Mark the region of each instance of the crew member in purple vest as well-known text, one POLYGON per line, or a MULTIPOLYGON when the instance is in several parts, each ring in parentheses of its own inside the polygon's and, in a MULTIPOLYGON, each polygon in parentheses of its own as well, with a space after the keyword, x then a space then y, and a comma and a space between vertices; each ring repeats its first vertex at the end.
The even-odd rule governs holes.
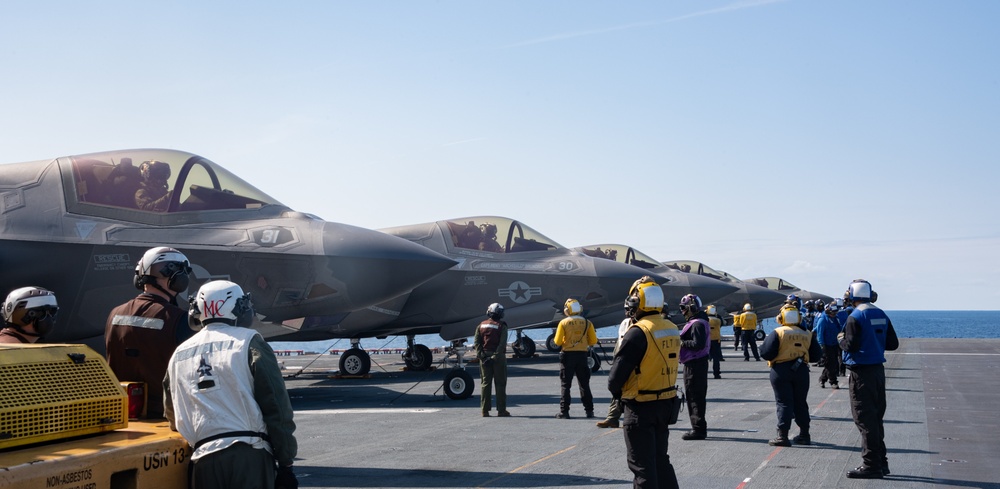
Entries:
POLYGON ((684 366, 683 382, 692 429, 681 436, 685 440, 704 440, 707 435, 707 427, 705 415, 708 381, 709 351, 710 350, 709 333, 710 328, 707 314, 703 311, 701 299, 692 293, 683 297, 680 302, 680 309, 687 321, 680 333, 681 345, 678 359, 684 366))

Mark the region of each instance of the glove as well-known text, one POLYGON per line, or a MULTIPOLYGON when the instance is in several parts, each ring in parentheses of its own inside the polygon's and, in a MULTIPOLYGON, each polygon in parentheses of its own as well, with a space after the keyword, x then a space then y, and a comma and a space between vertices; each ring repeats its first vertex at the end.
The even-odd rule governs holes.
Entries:
POLYGON ((837 339, 838 343, 842 342, 843 341, 845 337, 845 333, 844 332, 840 332, 839 334, 838 332, 837 339))
POLYGON ((298 489, 298 482, 291 466, 284 467, 279 467, 277 470, 275 480, 275 489, 298 489))

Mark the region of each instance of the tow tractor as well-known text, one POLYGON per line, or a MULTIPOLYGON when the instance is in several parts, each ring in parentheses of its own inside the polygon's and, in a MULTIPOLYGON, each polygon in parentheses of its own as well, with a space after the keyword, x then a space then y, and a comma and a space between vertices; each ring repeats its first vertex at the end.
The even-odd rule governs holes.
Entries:
POLYGON ((169 488, 186 487, 187 467, 191 449, 180 434, 171 430, 166 420, 130 420, 131 415, 140 416, 141 403, 129 403, 129 393, 137 397, 145 396, 141 386, 133 384, 128 390, 118 381, 102 357, 84 345, 43 344, 39 345, 0 345, 0 487, 15 489, 55 488, 62 489, 86 489, 169 488))

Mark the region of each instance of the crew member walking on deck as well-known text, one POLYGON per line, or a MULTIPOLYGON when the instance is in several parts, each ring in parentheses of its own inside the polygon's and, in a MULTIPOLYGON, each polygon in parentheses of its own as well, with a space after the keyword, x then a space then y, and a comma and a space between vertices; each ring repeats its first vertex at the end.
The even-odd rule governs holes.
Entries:
POLYGON ((721 371, 720 362, 724 361, 721 344, 721 334, 722 318, 717 314, 716 306, 709 304, 706 308, 710 329, 710 346, 709 355, 712 361, 713 375, 715 379, 721 379, 721 371))
POLYGON ((755 334, 757 327, 757 318, 750 303, 746 303, 743 308, 743 312, 734 318, 734 328, 739 327, 742 333, 743 350, 745 361, 749 361, 750 355, 748 348, 751 350, 756 361, 760 361, 755 334))
POLYGON ((844 361, 849 371, 849 389, 853 419, 861 435, 863 464, 855 469, 847 472, 848 478, 881 478, 889 473, 887 451, 884 441, 884 417, 886 409, 885 351, 898 349, 899 342, 891 322, 885 313, 873 304, 878 298, 868 281, 859 279, 852 282, 847 291, 849 301, 855 308, 847 319, 843 332, 838 338, 840 347, 844 352, 844 361))
POLYGON ((508 328, 506 322, 502 321, 504 314, 504 307, 498 303, 492 303, 486 311, 487 319, 479 325, 475 332, 473 349, 479 361, 481 374, 481 409, 483 417, 490 417, 492 385, 496 385, 496 400, 499 417, 507 417, 511 415, 506 408, 506 390, 507 376, 506 353, 506 342, 508 335, 508 328))
POLYGON ((777 437, 767 442, 773 446, 790 446, 792 441, 796 444, 809 445, 811 441, 809 430, 810 420, 807 398, 809 387, 809 366, 810 358, 816 358, 823 353, 818 343, 812 341, 812 333, 801 328, 802 315, 800 310, 787 304, 781 310, 776 318, 779 326, 766 337, 761 348, 761 354, 771 368, 770 379, 777 407, 777 437), (790 441, 787 436, 793 417, 799 429, 799 434, 790 441))
POLYGON ((679 402, 676 398, 676 383, 680 338, 676 325, 662 317, 660 313, 665 305, 662 289, 647 276, 634 283, 625 302, 626 312, 635 319, 634 325, 627 331, 615 356, 608 377, 608 387, 613 398, 620 398, 624 407, 623 428, 626 444, 628 465, 634 476, 633 487, 644 489, 678 488, 677 476, 668 456, 669 425, 676 421, 679 402))
MULTIPOLYGON (((605 420, 597 422, 596 426, 600 428, 618 428, 620 424, 620 420, 622 413, 622 406, 619 398, 612 397, 610 402, 607 416, 605 420)), ((632 317, 627 317, 619 324, 618 336, 614 350, 613 355, 617 353, 625 334, 635 321, 632 317)))
POLYGON ((594 418, 593 396, 589 384, 591 372, 588 362, 590 355, 589 348, 597 344, 597 338, 594 326, 590 321, 581 316, 582 307, 576 299, 568 299, 564 306, 564 313, 566 317, 559 322, 553 342, 561 347, 560 358, 560 378, 561 384, 560 411, 556 417, 562 419, 570 419, 569 411, 571 402, 570 393, 574 375, 579 383, 580 394, 587 418, 594 418))
POLYGON ((29 286, 16 289, 8 294, 0 309, 4 326, 0 331, 0 344, 21 344, 34 343, 51 332, 56 320, 58 305, 54 293, 40 287, 29 286))
POLYGON ((825 385, 828 381, 833 389, 839 389, 839 383, 838 379, 840 367, 840 359, 842 352, 836 338, 842 329, 836 315, 839 307, 832 300, 825 308, 825 312, 816 319, 815 330, 817 342, 823 347, 824 356, 823 369, 819 377, 820 387, 825 389, 825 385))
POLYGON ((681 346, 678 359, 684 366, 683 379, 688 411, 691 423, 691 430, 681 436, 685 440, 704 440, 707 436, 707 426, 705 415, 707 396, 707 382, 710 345, 709 339, 710 329, 707 316, 703 310, 700 298, 693 294, 687 294, 680 300, 680 310, 687 321, 680 332, 681 346))

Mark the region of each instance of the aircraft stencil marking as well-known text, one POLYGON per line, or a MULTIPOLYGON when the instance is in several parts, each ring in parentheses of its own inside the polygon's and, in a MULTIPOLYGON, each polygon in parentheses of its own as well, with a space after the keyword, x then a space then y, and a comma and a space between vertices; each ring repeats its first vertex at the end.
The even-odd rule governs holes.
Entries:
POLYGON ((498 289, 498 293, 500 297, 506 297, 518 304, 523 304, 528 302, 531 298, 542 294, 542 290, 541 287, 533 287, 522 281, 516 281, 511 283, 509 287, 505 289, 498 289))
POLYGON ((76 223, 76 227, 78 235, 81 239, 87 238, 93 231, 97 227, 95 222, 88 221, 86 222, 80 222, 76 223))

